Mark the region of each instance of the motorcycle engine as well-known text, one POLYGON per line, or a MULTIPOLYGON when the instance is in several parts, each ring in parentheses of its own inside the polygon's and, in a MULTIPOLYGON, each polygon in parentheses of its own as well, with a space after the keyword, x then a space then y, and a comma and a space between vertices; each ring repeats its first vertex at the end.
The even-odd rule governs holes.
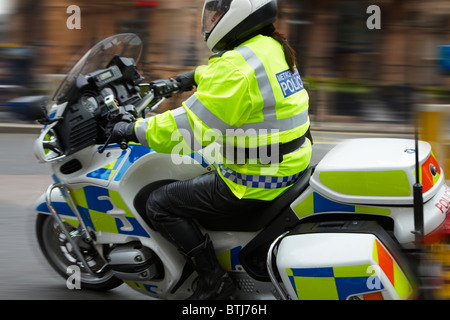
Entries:
POLYGON ((142 246, 142 244, 138 242, 132 242, 123 245, 119 245, 112 249, 108 257, 109 265, 116 277, 120 279, 140 282, 143 281, 148 281, 160 275, 161 263, 156 254, 149 248, 142 246))

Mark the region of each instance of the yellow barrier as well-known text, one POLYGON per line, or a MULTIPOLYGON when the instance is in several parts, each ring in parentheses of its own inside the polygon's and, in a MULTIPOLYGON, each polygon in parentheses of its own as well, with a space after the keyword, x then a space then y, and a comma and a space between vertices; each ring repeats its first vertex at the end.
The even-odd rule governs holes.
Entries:
POLYGON ((430 143, 439 163, 444 170, 444 173, 447 173, 446 179, 450 179, 450 128, 447 124, 450 118, 450 105, 444 104, 425 104, 421 105, 418 105, 416 109, 420 128, 419 134, 419 138, 430 143))

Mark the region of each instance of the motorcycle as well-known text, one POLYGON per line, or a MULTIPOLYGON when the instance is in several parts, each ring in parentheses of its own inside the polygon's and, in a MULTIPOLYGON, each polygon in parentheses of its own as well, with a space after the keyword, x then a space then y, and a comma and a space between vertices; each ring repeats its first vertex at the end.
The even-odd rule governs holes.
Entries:
MULTIPOLYGON (((420 276, 416 261, 421 237, 426 241, 446 228, 450 205, 450 191, 445 182, 444 175, 428 143, 416 140, 371 138, 348 140, 332 149, 318 164, 310 168, 284 193, 265 208, 236 218, 196 221, 200 227, 212 240, 220 263, 236 283, 238 290, 233 299, 261 300, 344 299, 414 299, 421 296, 420 276), (417 181, 423 188, 416 189, 417 181)), ((153 110, 166 98, 180 91, 180 84, 173 80, 162 80, 144 84, 136 66, 142 50, 142 41, 135 34, 120 34, 105 39, 90 49, 68 74, 53 97, 55 102, 48 111, 39 100, 30 108, 44 126, 34 145, 34 152, 39 161, 51 165, 54 182, 35 202, 37 238, 40 248, 50 265, 64 278, 69 279, 68 270, 80 270, 81 288, 100 291, 112 289, 124 283, 136 290, 157 299, 176 300, 188 298, 195 288, 197 276, 174 246, 152 228, 145 211, 145 204, 151 192, 167 183, 214 172, 219 166, 211 145, 188 156, 161 154, 143 145, 125 142, 110 144, 108 140, 110 130, 116 121, 133 121, 153 110)))

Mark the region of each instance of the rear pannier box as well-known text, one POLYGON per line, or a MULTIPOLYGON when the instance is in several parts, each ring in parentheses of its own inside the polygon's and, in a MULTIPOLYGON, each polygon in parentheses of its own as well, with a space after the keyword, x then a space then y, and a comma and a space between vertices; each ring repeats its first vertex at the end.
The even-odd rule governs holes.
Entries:
POLYGON ((344 221, 340 222, 311 223, 302 225, 282 239, 277 250, 276 264, 290 299, 309 300, 384 300, 390 299, 399 300, 416 298, 416 282, 412 276, 411 269, 387 235, 376 223, 368 221, 344 221))
MULTIPOLYGON (((333 200, 346 203, 397 205, 413 205, 413 186, 416 180, 415 171, 415 141, 406 139, 391 139, 369 138, 361 139, 347 140, 330 151, 317 166, 311 180, 311 187, 321 194, 333 200)), ((428 200, 435 194, 444 181, 443 174, 428 143, 419 141, 419 153, 420 181, 423 185, 424 201, 428 200)))

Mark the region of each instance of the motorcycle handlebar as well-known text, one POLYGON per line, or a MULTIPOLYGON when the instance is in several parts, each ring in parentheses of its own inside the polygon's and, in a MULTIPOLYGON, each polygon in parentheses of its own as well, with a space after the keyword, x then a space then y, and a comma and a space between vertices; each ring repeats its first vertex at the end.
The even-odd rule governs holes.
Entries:
MULTIPOLYGON (((142 107, 139 103, 138 108, 139 110, 146 107, 154 98, 164 98, 171 97, 183 92, 182 86, 181 82, 174 79, 161 79, 150 82, 150 88, 153 92, 153 95, 149 95, 148 98, 144 98, 143 100, 142 107)), ((116 100, 109 96, 104 100, 108 107, 107 99, 109 101, 113 101, 108 104, 112 106, 112 108, 109 108, 110 114, 109 119, 110 125, 120 121, 134 122, 134 117, 137 112, 134 107, 130 111, 130 106, 120 107, 112 103, 116 100)), ((119 146, 122 150, 126 150, 128 147, 128 141, 124 140, 119 141, 119 146)), ((110 141, 110 135, 104 145, 99 151, 100 154, 105 150, 108 145, 110 141)))
POLYGON ((174 96, 179 93, 183 92, 182 88, 182 84, 180 82, 173 79, 159 79, 161 80, 157 80, 150 82, 150 87, 153 91, 155 97, 162 97, 166 98, 174 96))

